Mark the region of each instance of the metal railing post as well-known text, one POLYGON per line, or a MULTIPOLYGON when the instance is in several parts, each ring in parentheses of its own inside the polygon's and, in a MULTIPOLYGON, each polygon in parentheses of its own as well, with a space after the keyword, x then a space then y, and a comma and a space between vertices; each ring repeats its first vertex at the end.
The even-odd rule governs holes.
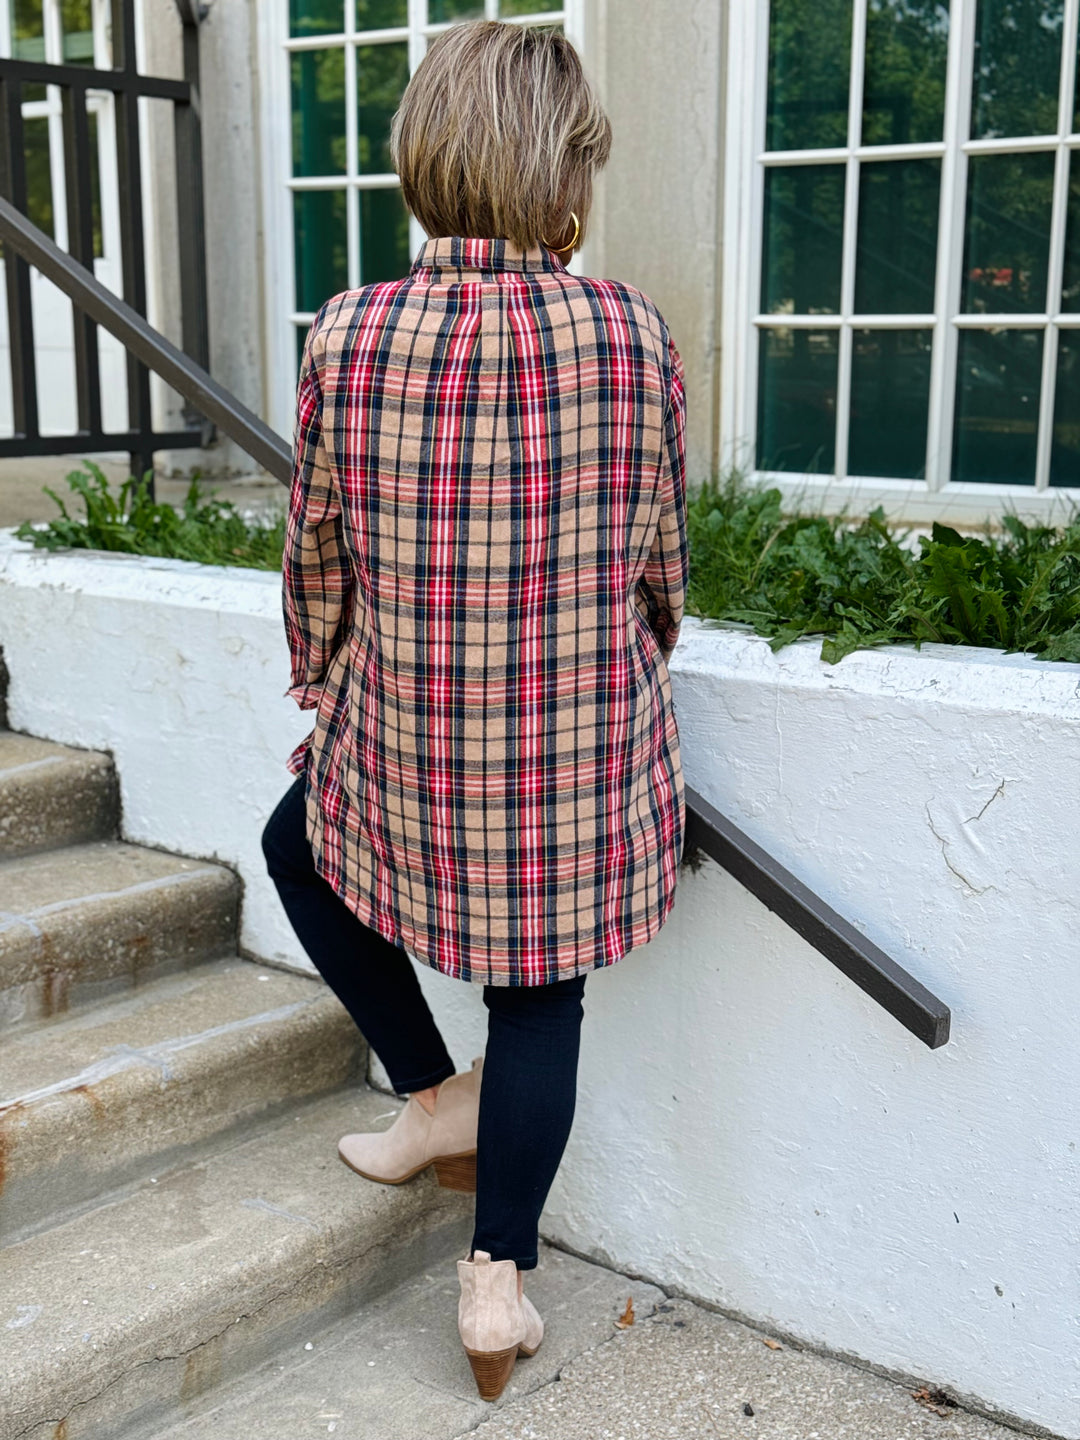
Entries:
MULTIPOLYGON (((65 173, 68 221, 69 249, 72 256, 92 272, 94 268, 94 239, 89 126, 86 90, 72 85, 62 90, 65 173)), ((93 320, 82 311, 73 309, 78 420, 79 429, 88 434, 99 433, 102 427, 101 386, 97 328, 93 320)))
MULTIPOLYGON (((112 35, 114 68, 122 73, 127 83, 116 92, 116 126, 123 290, 125 300, 141 315, 146 315, 146 283, 139 104, 134 0, 112 0, 112 35)), ((140 479, 149 471, 151 495, 153 491, 153 452, 149 370, 129 352, 127 358, 129 429, 138 435, 138 443, 131 453, 132 472, 140 479)))
MULTIPOLYGON (((17 436, 33 441, 40 435, 30 271, 26 258, 15 249, 5 252, 5 264, 14 431, 17 436)), ((2 76, 0 80, 0 123, 4 127, 0 143, 0 192, 21 212, 28 208, 22 110, 22 86, 18 79, 2 76)))

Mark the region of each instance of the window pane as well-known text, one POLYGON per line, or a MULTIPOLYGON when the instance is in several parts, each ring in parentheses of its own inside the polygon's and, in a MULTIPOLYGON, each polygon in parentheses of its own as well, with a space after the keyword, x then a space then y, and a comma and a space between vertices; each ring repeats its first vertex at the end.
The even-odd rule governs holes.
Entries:
POLYGON ((865 314, 911 312, 925 314, 934 310, 940 180, 940 161, 934 160, 864 162, 860 169, 858 232, 855 285, 855 311, 865 314))
POLYGON ((847 135, 852 9, 851 0, 774 0, 770 7, 766 149, 779 150, 846 145, 847 135))
POLYGON ((429 23, 441 23, 461 19, 482 18, 484 13, 483 0, 428 0, 429 23))
POLYGON ((972 103, 972 138, 1055 134, 1057 125, 1064 0, 980 0, 977 8, 972 103))
POLYGON ((346 193, 342 190, 294 192, 295 269, 296 277, 296 310, 315 312, 331 296, 347 288, 346 193))
POLYGON ((42 0, 13 0, 11 12, 12 28, 12 58, 33 61, 45 61, 44 29, 42 0))
POLYGON ((389 135, 391 122, 409 78, 408 45, 401 43, 357 47, 358 164, 361 173, 387 173, 393 170, 389 150, 389 135))
POLYGON ((499 9, 500 18, 504 18, 562 10, 562 0, 500 0, 499 9))
POLYGON ((1061 310, 1073 312, 1080 310, 1080 156, 1074 151, 1071 157, 1070 186, 1068 198, 1066 241, 1061 310))
POLYGON ((1041 331, 1003 329, 996 332, 966 330, 959 332, 959 342, 952 477, 953 481, 1033 484, 1035 471, 1043 338, 1041 331))
POLYGON ((409 242, 408 213, 398 188, 360 191, 361 285, 402 278, 408 273, 411 261, 409 242))
POLYGON ((345 0, 290 0, 290 35, 301 36, 328 33, 342 33, 345 29, 345 0))
POLYGON ((61 0, 60 10, 63 35, 63 58, 66 63, 92 64, 94 55, 92 25, 91 0, 61 0))
POLYGON ((862 126, 862 144, 889 144, 942 140, 949 19, 948 5, 930 0, 870 0, 867 17, 866 52, 862 126))
POLYGON ((925 478, 932 332, 928 330, 855 331, 853 337, 852 380, 848 470, 851 475, 918 479, 925 478))
POLYGON ((766 172, 763 244, 762 309, 769 313, 836 313, 840 306, 840 294, 845 168, 842 164, 809 166, 769 167, 766 172))
POLYGON ((93 241, 93 254, 96 259, 104 256, 100 167, 100 146, 97 111, 88 109, 91 206, 93 241))
POLYGON ((333 48, 294 52, 291 57, 292 86, 293 174, 301 176, 345 174, 346 166, 344 48, 333 48))
POLYGON ((831 473, 835 463, 835 425, 837 362, 837 332, 784 328, 767 328, 761 332, 758 401, 757 464, 764 469, 798 472, 831 473))
POLYGON ((1056 393, 1050 475, 1050 485, 1080 488, 1080 332, 1064 330, 1059 333, 1056 393))
POLYGON ((1054 168, 1054 153, 1037 152, 1025 154, 983 155, 970 157, 961 309, 981 313, 1014 312, 1041 313, 1047 302, 1048 257, 1054 168))
POLYGON ((24 148, 26 172, 27 202, 27 215, 33 224, 55 238, 49 138, 49 120, 45 117, 24 119, 24 148))
POLYGON ((356 30, 362 31, 406 26, 408 22, 407 7, 407 0, 355 0, 356 6, 355 17, 356 30))

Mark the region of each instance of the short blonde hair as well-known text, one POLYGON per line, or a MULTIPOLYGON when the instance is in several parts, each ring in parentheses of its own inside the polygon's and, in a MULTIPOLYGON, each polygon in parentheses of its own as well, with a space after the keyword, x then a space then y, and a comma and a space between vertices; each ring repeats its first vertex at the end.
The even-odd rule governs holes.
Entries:
POLYGON ((566 242, 573 234, 572 211, 578 216, 583 241, 591 208, 593 173, 609 159, 611 125, 585 76, 575 47, 559 32, 495 21, 480 21, 451 27, 434 39, 408 85, 392 123, 390 144, 393 164, 400 177, 405 202, 429 236, 505 238, 525 250, 543 241, 566 242))

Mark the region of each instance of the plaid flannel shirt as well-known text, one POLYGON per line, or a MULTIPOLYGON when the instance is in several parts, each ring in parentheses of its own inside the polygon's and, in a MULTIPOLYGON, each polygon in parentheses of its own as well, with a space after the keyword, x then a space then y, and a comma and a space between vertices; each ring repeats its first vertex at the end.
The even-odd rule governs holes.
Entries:
POLYGON ((362 921, 448 975, 496 985, 547 983, 614 962, 655 935, 671 911, 684 835, 683 777, 667 662, 680 631, 686 581, 683 368, 662 316, 645 294, 621 282, 572 276, 556 255, 538 246, 523 252, 505 240, 438 238, 424 243, 407 278, 340 294, 321 309, 308 336, 301 367, 284 569, 284 603, 295 700, 315 713, 315 730, 288 760, 294 775, 306 770, 308 831, 318 870, 362 921))

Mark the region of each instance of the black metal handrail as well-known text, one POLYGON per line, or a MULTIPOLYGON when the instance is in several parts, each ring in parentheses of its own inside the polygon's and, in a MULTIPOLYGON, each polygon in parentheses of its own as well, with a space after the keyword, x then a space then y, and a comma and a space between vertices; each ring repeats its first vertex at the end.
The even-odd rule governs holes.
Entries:
MULTIPOLYGON (((931 1049, 947 1043, 951 1013, 946 1005, 693 790, 687 787, 684 857, 689 858, 695 848, 704 851, 931 1049)), ((139 361, 151 367, 279 481, 288 484, 292 473, 292 451, 287 442, 219 384, 205 370, 154 330, 142 316, 114 295, 7 201, 0 198, 0 240, 68 293, 74 305, 115 335, 139 361)))
MULTIPOLYGON (((8 59, 0 60, 0 193, 24 214, 29 210, 22 109, 26 85, 53 85, 61 90, 68 237, 71 257, 91 272, 94 264, 94 231, 88 91, 111 93, 115 100, 123 297, 140 316, 146 313, 147 290, 143 212, 139 100, 145 97, 173 102, 179 255, 179 287, 184 350, 201 366, 208 364, 208 340, 201 141, 198 97, 198 7, 185 0, 178 5, 184 29, 184 81, 140 75, 136 65, 134 0, 112 0, 113 69, 8 59)), ((78 428, 72 435, 41 435, 29 264, 17 250, 6 262, 14 437, 0 439, 0 457, 128 451, 135 474, 152 473, 154 450, 202 447, 212 436, 201 413, 187 409, 183 428, 155 432, 152 422, 149 369, 129 348, 127 359, 128 429, 109 433, 103 423, 97 329, 92 312, 76 310, 73 321, 78 428)))

